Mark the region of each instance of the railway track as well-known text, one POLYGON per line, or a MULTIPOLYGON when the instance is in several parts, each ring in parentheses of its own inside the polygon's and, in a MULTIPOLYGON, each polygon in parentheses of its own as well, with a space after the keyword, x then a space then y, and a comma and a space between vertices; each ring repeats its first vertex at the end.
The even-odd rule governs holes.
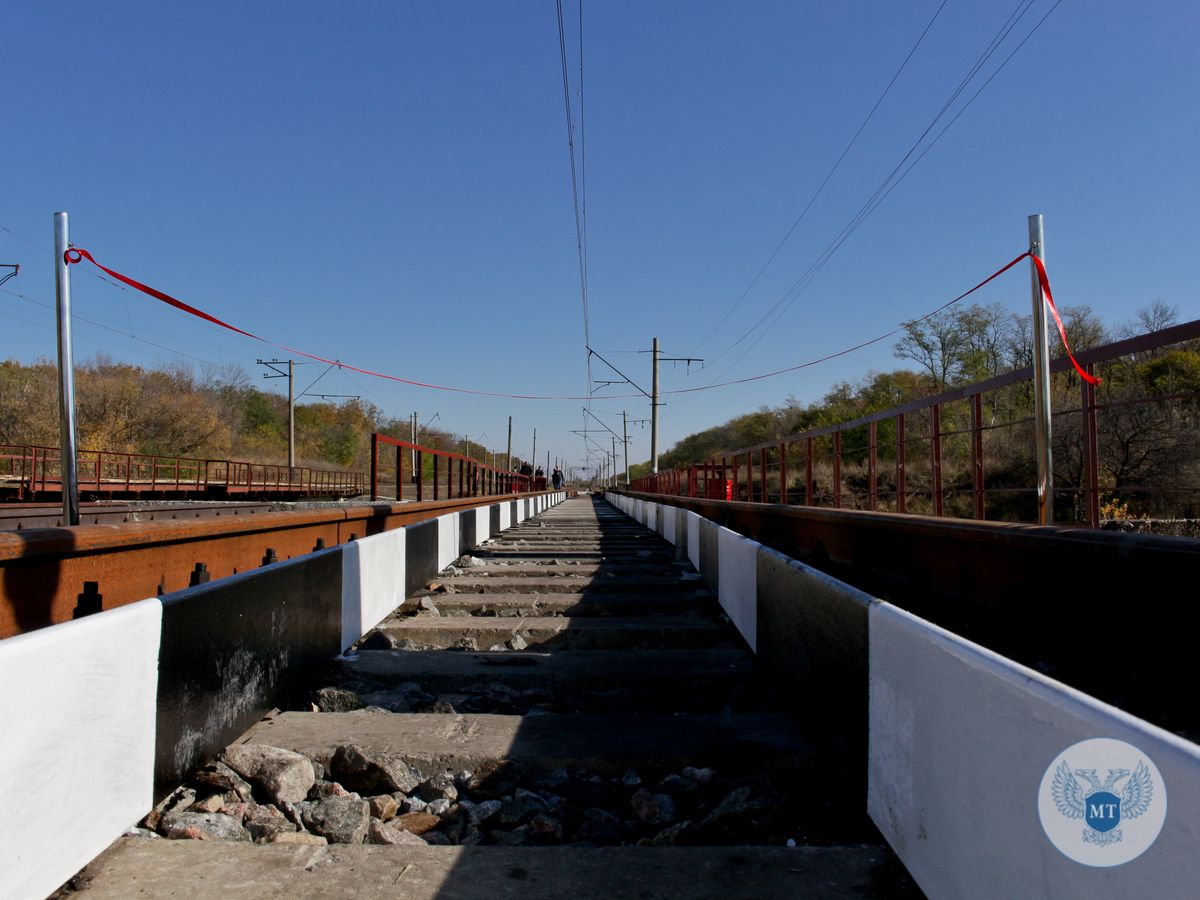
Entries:
POLYGON ((93 898, 234 892, 262 897, 353 896, 455 897, 921 897, 854 797, 842 797, 804 733, 779 709, 739 636, 724 619, 705 583, 671 545, 599 499, 584 497, 565 502, 485 543, 423 588, 282 710, 253 726, 213 765, 166 799, 138 832, 120 839, 70 885, 93 898))

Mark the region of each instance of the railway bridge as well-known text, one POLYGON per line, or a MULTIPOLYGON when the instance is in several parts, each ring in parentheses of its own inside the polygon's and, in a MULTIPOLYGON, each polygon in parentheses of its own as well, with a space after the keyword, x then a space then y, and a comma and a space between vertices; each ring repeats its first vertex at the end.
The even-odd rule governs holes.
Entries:
POLYGON ((561 491, 482 493, 462 471, 449 496, 189 521, 136 522, 0 533, 2 717, 16 726, 0 746, 4 896, 42 897, 64 884, 96 897, 247 890, 262 896, 349 896, 944 897, 1189 896, 1200 873, 1200 718, 1176 688, 1196 623, 1187 595, 1200 559, 1198 540, 627 491, 572 497, 561 491), (1054 808, 1055 765, 1095 739, 1134 749, 1137 759, 1114 756, 1108 769, 1133 773, 1163 805, 1159 818, 1128 801, 1123 844, 1086 845, 1083 826, 1054 808), (1146 844, 1118 866, 1099 852, 1146 844))

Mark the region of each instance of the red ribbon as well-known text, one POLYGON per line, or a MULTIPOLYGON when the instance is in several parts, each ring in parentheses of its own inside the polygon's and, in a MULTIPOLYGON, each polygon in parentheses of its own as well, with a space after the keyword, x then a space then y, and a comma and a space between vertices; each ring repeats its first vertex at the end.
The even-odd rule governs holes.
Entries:
POLYGON ((1091 384, 1099 384, 1101 379, 1085 371, 1080 365, 1071 351, 1066 334, 1064 326, 1053 299, 1047 273, 1043 261, 1031 252, 1024 254, 1029 257, 1035 265, 1042 294, 1057 326, 1066 353, 1074 367, 1082 379, 1091 384))
MULTIPOLYGON (((577 397, 509 394, 443 386, 421 382, 357 367, 301 351, 269 340, 244 330, 98 263, 86 249, 72 248, 64 252, 64 259, 67 265, 77 264, 84 258, 112 277, 144 293, 187 313, 242 335, 303 357, 359 373, 415 386, 467 394, 529 400, 590 400, 594 397, 577 397)), ((968 296, 1010 269, 1026 257, 1031 259, 1035 265, 1042 294, 1056 324, 1066 353, 1081 378, 1092 384, 1099 384, 1101 380, 1085 371, 1071 352, 1063 323, 1053 300, 1048 277, 1043 261, 1030 252, 1025 252, 966 292, 923 318, 927 318, 968 296)), ((665 393, 684 393, 751 381, 806 367, 814 363, 810 362, 767 374, 698 388, 682 389, 665 393)), ((816 361, 821 362, 877 342, 896 332, 888 334, 816 361)))
POLYGON ((335 360, 322 357, 280 344, 239 328, 177 299, 98 263, 86 249, 72 248, 64 252, 64 259, 67 265, 77 264, 84 258, 114 278, 146 294, 187 313, 242 335, 302 357, 362 374, 394 381, 415 386, 453 392, 513 399, 544 400, 588 400, 594 398, 586 397, 545 396, 539 395, 517 395, 444 386, 407 379, 397 376, 357 367, 335 360))

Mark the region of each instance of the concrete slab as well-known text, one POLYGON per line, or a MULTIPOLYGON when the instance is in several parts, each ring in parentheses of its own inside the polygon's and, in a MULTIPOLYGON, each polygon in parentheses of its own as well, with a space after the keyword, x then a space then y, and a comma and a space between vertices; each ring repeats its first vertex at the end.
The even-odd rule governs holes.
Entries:
POLYGON ((644 617, 628 620, 598 617, 528 617, 510 618, 488 617, 415 617, 390 620, 379 627, 397 640, 408 639, 424 650, 451 648, 461 638, 471 638, 480 649, 504 643, 519 634, 529 648, 539 650, 617 650, 644 647, 673 648, 705 648, 721 645, 736 646, 733 631, 717 622, 686 618, 644 617))
POLYGON ((488 594, 460 593, 434 595, 433 600, 442 612, 461 611, 485 615, 518 612, 524 615, 605 616, 634 616, 677 615, 684 613, 716 615, 718 610, 713 597, 706 592, 700 596, 674 592, 672 593, 642 594, 624 593, 611 595, 540 593, 524 595, 516 594, 488 594))
POLYGON ((760 765, 789 770, 804 769, 814 758, 791 718, 783 714, 748 714, 675 716, 615 715, 546 715, 528 716, 431 714, 326 713, 285 712, 257 724, 235 743, 263 744, 301 752, 328 765, 338 745, 347 744, 397 754, 427 774, 445 771, 476 770, 482 763, 513 760, 532 770, 581 769, 600 774, 623 774, 629 767, 646 766, 677 770, 686 765, 734 765, 749 771, 760 765))
POLYGON ((687 690, 699 693, 726 690, 750 676, 755 664, 742 650, 718 650, 592 651, 587 654, 430 652, 360 651, 357 659, 342 662, 342 668, 373 681, 391 684, 417 682, 427 691, 444 692, 475 682, 500 681, 517 690, 540 688, 559 696, 586 691, 602 691, 643 684, 663 692, 687 690))
POLYGON ((597 592, 608 592, 632 589, 649 590, 691 590, 698 586, 696 580, 682 580, 678 575, 670 577, 627 577, 606 573, 592 577, 548 577, 528 576, 507 577, 503 576, 485 577, 455 576, 452 581, 446 578, 435 579, 440 583, 453 584, 455 590, 462 590, 474 593, 531 592, 561 593, 590 591, 597 592))
POLYGON ((760 898, 764 900, 906 898, 921 896, 887 849, 879 846, 781 847, 545 847, 539 848, 368 846, 288 847, 122 838, 88 867, 83 895, 88 900, 126 900, 129 896, 162 897, 239 896, 269 900, 402 897, 412 900, 524 900, 535 897, 634 898, 641 900, 674 900, 678 898, 760 898))

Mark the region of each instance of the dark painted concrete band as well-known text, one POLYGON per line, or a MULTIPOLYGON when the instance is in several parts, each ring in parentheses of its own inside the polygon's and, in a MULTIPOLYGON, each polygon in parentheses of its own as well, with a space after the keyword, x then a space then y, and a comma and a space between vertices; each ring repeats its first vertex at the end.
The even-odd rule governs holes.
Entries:
POLYGON ((156 797, 174 788, 188 773, 281 702, 305 679, 338 653, 341 633, 342 567, 341 548, 334 548, 164 597, 158 680, 155 777, 156 797))
MULTIPOLYGON (((238 736, 266 712, 285 703, 304 681, 340 652, 343 602, 342 547, 335 547, 164 596, 158 687, 155 763, 156 798, 173 789, 190 772, 238 736)), ((435 519, 405 526, 405 596, 410 596, 438 573, 439 521, 435 519)), ((460 548, 467 549, 475 545, 475 512, 459 514, 460 548)), ((488 510, 497 533, 499 529, 499 506, 488 510)))

